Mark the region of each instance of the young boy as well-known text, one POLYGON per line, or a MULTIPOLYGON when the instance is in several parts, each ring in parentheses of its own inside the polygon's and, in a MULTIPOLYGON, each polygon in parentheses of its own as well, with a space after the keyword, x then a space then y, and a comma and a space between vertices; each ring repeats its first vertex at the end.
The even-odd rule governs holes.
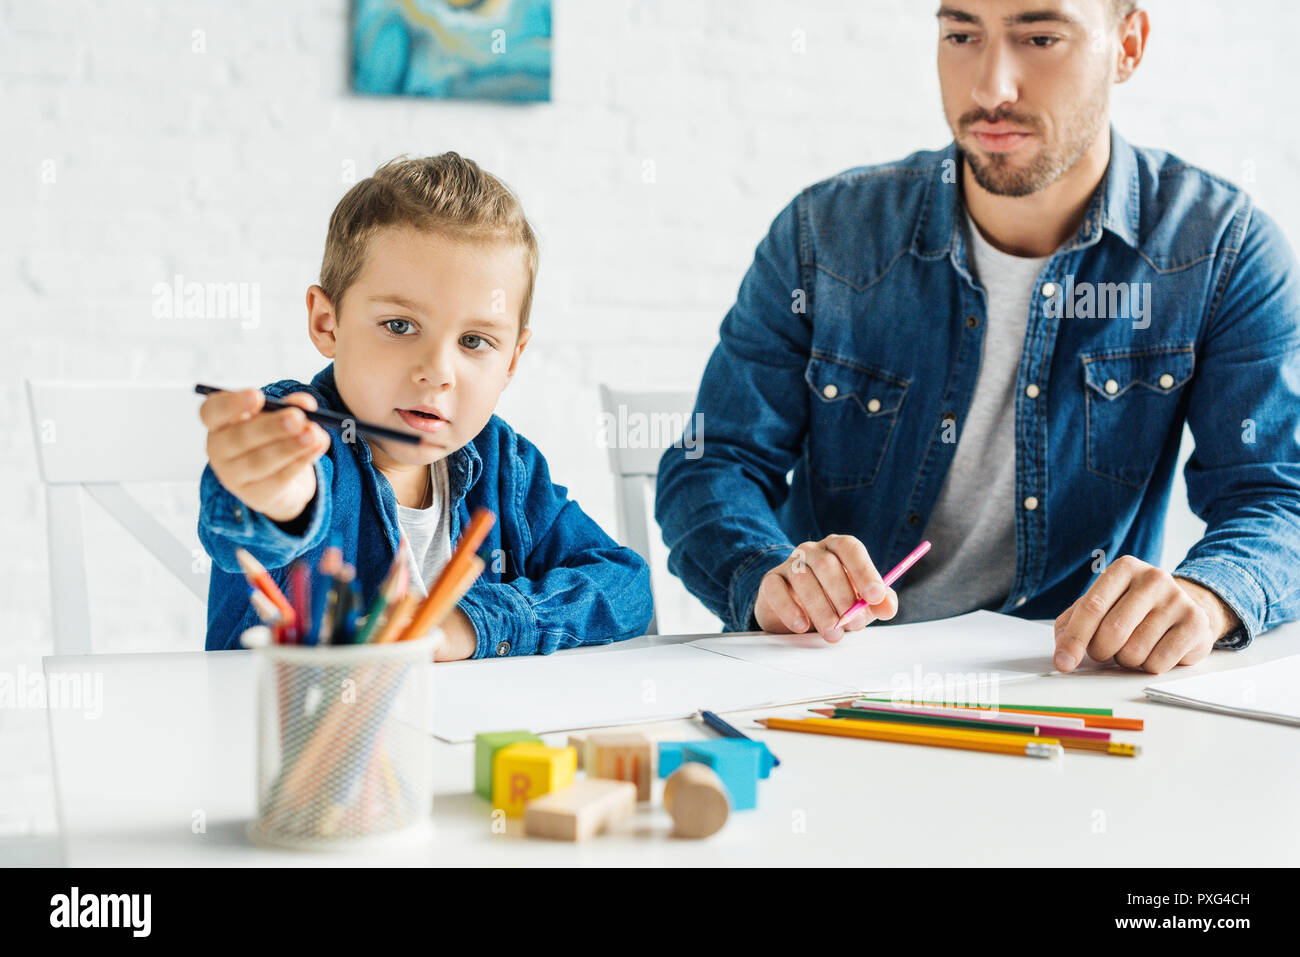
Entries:
POLYGON ((580 644, 602 644, 642 634, 652 616, 648 566, 636 553, 612 541, 550 478, 542 453, 492 412, 532 333, 527 327, 538 257, 535 237, 513 192, 473 162, 452 152, 428 158, 394 160, 347 192, 330 218, 320 282, 307 290, 308 332, 316 348, 331 361, 308 385, 285 379, 258 390, 211 394, 201 406, 209 460, 201 481, 200 540, 212 559, 206 648, 236 648, 243 630, 257 621, 235 551, 246 548, 284 589, 291 560, 302 558, 314 569, 332 540, 356 569, 367 608, 406 534, 412 589, 422 596, 448 559, 473 510, 484 506, 498 515, 487 541, 488 567, 446 621, 436 660, 545 653, 580 644), (265 395, 308 409, 325 408, 421 436, 419 446, 322 429, 297 410, 264 411, 265 395))

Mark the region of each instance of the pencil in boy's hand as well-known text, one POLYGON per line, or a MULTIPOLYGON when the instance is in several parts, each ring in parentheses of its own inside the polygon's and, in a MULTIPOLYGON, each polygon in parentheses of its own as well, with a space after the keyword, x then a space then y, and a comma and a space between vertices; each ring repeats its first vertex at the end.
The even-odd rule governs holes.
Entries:
MULTIPOLYGON (((353 417, 326 409, 307 410, 302 409, 304 415, 311 421, 340 430, 350 427, 360 434, 417 445, 425 444, 425 436, 358 420, 353 417)), ((270 411, 301 407, 277 401, 268 397, 264 401, 264 409, 270 411)), ((196 384, 194 390, 197 394, 204 395, 226 391, 209 385, 196 384)))

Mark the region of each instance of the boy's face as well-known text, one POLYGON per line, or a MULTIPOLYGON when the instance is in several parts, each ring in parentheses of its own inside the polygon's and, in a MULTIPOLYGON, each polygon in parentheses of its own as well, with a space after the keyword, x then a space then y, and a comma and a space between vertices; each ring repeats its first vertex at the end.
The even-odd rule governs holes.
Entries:
POLYGON ((308 290, 309 332, 320 353, 334 360, 336 383, 343 401, 357 418, 433 439, 432 449, 367 437, 377 467, 427 466, 469 443, 486 425, 506 384, 512 377, 531 332, 519 330, 519 313, 527 278, 523 254, 516 245, 504 242, 457 240, 446 235, 403 226, 381 229, 371 240, 363 268, 337 310, 317 285, 308 290))

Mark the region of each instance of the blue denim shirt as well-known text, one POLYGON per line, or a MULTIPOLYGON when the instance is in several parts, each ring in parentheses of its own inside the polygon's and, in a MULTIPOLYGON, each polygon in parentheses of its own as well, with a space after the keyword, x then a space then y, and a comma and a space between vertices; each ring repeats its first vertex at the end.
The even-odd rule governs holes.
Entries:
MULTIPOLYGON (((1111 162, 1076 235, 1049 257, 1034 290, 1016 388, 1016 568, 1013 589, 998 611, 1032 619, 1054 618, 1087 590, 1105 564, 1126 553, 1156 565, 1184 421, 1190 423, 1196 449, 1184 472, 1191 508, 1209 527, 1173 573, 1210 587, 1243 622, 1216 647, 1243 648, 1260 632, 1300 615, 1300 293, 1295 258, 1278 227, 1237 187, 1161 151, 1133 148, 1113 130, 1111 162)), ((661 460, 655 505, 674 573, 732 630, 757 628, 752 609, 762 576, 789 556, 795 543, 841 533, 859 537, 883 571, 918 544, 954 456, 949 418, 961 429, 976 384, 987 309, 983 289, 970 270, 961 216, 960 157, 952 144, 893 164, 853 169, 806 189, 781 212, 759 246, 705 372, 691 423, 702 421, 702 455, 670 447, 661 460)))
MULTIPOLYGON (((478 633, 475 657, 544 653, 581 644, 604 644, 643 634, 652 615, 648 565, 632 550, 618 545, 551 480, 542 453, 495 415, 472 442, 448 456, 451 538, 454 545, 475 509, 486 506, 498 516, 484 544, 493 557, 483 574, 459 603, 478 633)), ((200 481, 199 539, 212 559, 206 649, 234 649, 243 630, 257 621, 234 551, 241 546, 254 555, 284 589, 291 560, 304 557, 314 569, 332 537, 342 548, 344 561, 355 565, 367 608, 397 552, 400 536, 396 499, 390 484, 374 467, 366 441, 348 442, 331 429, 331 447, 315 464, 317 487, 309 524, 300 536, 289 534, 267 517, 245 506, 221 485, 208 464, 200 481)), ((262 389, 272 399, 297 391, 311 392, 321 407, 348 413, 335 385, 332 362, 307 385, 284 379, 262 389)))

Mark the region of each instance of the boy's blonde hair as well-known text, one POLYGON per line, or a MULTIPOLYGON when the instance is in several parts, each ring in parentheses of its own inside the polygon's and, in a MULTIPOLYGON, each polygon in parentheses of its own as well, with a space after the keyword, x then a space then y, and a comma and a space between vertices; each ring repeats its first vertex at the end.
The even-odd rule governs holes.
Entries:
POLYGON ((337 311, 348 288, 354 283, 364 264, 370 240, 381 227, 405 225, 471 240, 497 240, 516 243, 523 252, 527 277, 520 309, 520 332, 527 326, 538 262, 538 244, 517 197, 504 183, 455 151, 422 158, 397 157, 381 166, 372 176, 355 184, 339 202, 330 218, 319 284, 337 311))

